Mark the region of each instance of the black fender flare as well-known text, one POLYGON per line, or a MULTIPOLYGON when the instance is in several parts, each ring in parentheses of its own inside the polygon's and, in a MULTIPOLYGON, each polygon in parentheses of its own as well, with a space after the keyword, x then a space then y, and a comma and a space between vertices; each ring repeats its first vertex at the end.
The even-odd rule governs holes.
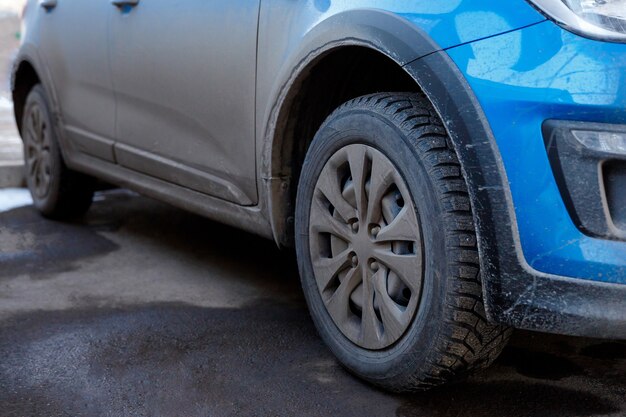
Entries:
POLYGON ((17 80, 18 72, 22 65, 26 63, 33 68, 44 88, 51 102, 53 115, 58 121, 60 118, 60 110, 59 103, 52 77, 43 59, 36 48, 33 44, 27 43, 20 47, 20 51, 14 60, 11 68, 10 87, 12 94, 15 90, 17 80))
MULTIPOLYGON (((400 67, 418 58, 437 51, 439 47, 426 33, 407 20, 395 14, 380 9, 356 9, 333 15, 319 23, 309 31, 299 43, 298 49, 283 60, 280 72, 277 76, 279 86, 271 95, 272 106, 262 131, 258 133, 261 139, 258 146, 260 161, 258 186, 267 196, 259 202, 270 219, 273 235, 279 246, 288 246, 290 242, 284 238, 289 235, 289 221, 285 219, 285 213, 293 212, 289 196, 290 190, 289 175, 281 171, 282 149, 284 133, 287 129, 287 120, 292 101, 311 69, 326 55, 339 48, 347 46, 358 46, 374 50, 392 60, 400 67)), ((257 109, 260 115, 262 109, 257 109)))
POLYGON ((581 336, 626 338, 626 285, 609 284, 542 273, 529 266, 523 255, 513 201, 506 173, 496 140, 478 100, 462 74, 445 51, 438 51, 404 66, 431 101, 438 112, 454 145, 468 185, 478 239, 485 308, 489 320, 520 328, 581 336))

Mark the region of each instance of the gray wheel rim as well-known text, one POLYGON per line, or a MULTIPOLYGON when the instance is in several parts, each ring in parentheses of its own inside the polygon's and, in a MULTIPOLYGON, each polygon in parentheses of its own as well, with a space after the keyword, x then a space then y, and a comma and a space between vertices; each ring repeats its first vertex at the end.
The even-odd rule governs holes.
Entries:
POLYGON ((27 174, 27 181, 32 193, 39 199, 46 197, 50 189, 51 183, 51 169, 52 163, 51 150, 50 127, 46 115, 38 103, 33 103, 28 107, 23 130, 24 145, 27 174))
POLYGON ((353 144, 340 149, 325 164, 316 183, 310 214, 309 237, 311 259, 316 282, 326 309, 339 330, 354 343, 363 348, 373 350, 386 348, 399 340, 408 328, 416 313, 420 298, 423 278, 422 268, 423 256, 420 226, 413 200, 401 175, 389 159, 378 150, 363 144, 353 144))

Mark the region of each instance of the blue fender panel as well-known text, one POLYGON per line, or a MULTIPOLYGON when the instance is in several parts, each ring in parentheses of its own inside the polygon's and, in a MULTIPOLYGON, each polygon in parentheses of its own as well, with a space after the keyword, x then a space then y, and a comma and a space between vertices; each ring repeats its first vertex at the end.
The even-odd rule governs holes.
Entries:
POLYGON ((475 94, 494 134, 505 169, 512 197, 522 250, 526 262, 531 268, 545 273, 597 281, 626 284, 626 242, 594 238, 583 234, 572 222, 561 196, 550 165, 542 135, 542 123, 548 119, 571 120, 618 124, 626 124, 626 45, 594 41, 569 33, 551 22, 546 22, 517 31, 454 48, 447 51, 465 77, 475 94))

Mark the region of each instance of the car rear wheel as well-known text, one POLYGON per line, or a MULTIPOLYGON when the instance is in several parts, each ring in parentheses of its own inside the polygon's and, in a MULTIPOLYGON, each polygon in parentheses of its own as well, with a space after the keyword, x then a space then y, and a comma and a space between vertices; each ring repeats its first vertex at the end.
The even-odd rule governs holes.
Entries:
POLYGON ((437 115, 425 97, 411 93, 388 93, 361 97, 343 105, 326 120, 316 135, 307 153, 299 184, 296 207, 296 249, 304 293, 318 331, 342 364, 353 373, 377 385, 393 391, 425 389, 467 375, 471 370, 489 365, 499 354, 511 334, 508 328, 487 322, 483 306, 476 237, 467 188, 456 154, 437 115))
POLYGON ((57 219, 66 219, 79 216, 85 213, 91 205, 94 189, 94 179, 85 175, 68 169, 63 160, 46 93, 42 85, 36 85, 28 95, 23 114, 21 129, 26 169, 26 181, 33 199, 34 206, 46 217, 57 219))

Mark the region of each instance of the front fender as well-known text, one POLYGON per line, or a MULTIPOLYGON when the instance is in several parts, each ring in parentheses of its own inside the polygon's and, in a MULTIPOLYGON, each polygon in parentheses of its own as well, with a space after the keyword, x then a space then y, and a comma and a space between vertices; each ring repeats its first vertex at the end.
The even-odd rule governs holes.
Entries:
MULTIPOLYGON (((259 26, 257 85, 257 116, 256 129, 259 170, 258 189, 266 191, 268 208, 270 218, 283 215, 286 209, 279 201, 283 201, 290 184, 285 184, 281 169, 281 143, 291 102, 310 71, 318 61, 331 51, 344 46, 362 46, 377 51, 402 66, 433 53, 459 44, 513 30, 545 19, 523 0, 512 0, 505 4, 488 0, 443 0, 436 2, 413 2, 386 0, 364 1, 358 3, 363 8, 353 9, 351 1, 314 1, 294 2, 289 0, 262 3, 259 26)), ((278 222, 273 222, 275 236, 282 236, 284 231, 278 222)))
POLYGON ((329 52, 345 46, 360 46, 374 50, 386 56, 401 66, 421 56, 427 55, 439 49, 426 33, 407 20, 395 14, 378 10, 355 10, 334 15, 318 24, 306 33, 296 49, 281 63, 278 76, 262 71, 273 65, 263 61, 271 57, 259 57, 259 69, 257 99, 257 113, 261 115, 257 122, 257 137, 264 138, 257 142, 257 152, 260 156, 260 171, 258 187, 265 191, 268 214, 271 220, 274 235, 281 244, 283 243, 279 237, 287 235, 284 214, 289 212, 289 185, 286 181, 286 173, 281 172, 283 135, 286 130, 291 103, 313 67, 329 52), (272 90, 264 90, 267 85, 272 85, 272 90), (271 107, 264 107, 268 103, 272 103, 271 107))

